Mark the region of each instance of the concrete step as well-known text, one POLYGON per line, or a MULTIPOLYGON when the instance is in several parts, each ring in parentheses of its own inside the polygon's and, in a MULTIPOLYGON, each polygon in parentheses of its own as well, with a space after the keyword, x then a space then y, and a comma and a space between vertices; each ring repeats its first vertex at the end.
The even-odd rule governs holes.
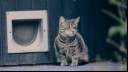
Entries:
POLYGON ((11 66, 7 67, 0 67, 0 71, 127 71, 127 65, 123 65, 118 63, 88 63, 88 64, 76 66, 77 67, 66 66, 52 65, 41 65, 27 66, 15 66, 9 67, 11 66))

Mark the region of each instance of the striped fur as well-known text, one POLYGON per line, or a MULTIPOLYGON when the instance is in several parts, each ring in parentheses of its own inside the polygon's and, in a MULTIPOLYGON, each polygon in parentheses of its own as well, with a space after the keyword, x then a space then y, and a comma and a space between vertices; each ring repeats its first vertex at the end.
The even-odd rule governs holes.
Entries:
POLYGON ((77 25, 79 21, 79 17, 75 19, 67 20, 62 16, 60 17, 59 26, 59 32, 56 38, 55 39, 54 46, 56 54, 57 60, 57 62, 61 63, 61 66, 68 65, 68 61, 72 61, 71 66, 76 66, 78 65, 78 61, 81 60, 86 61, 84 62, 88 62, 88 50, 87 46, 84 41, 82 37, 78 32, 77 29, 77 25))

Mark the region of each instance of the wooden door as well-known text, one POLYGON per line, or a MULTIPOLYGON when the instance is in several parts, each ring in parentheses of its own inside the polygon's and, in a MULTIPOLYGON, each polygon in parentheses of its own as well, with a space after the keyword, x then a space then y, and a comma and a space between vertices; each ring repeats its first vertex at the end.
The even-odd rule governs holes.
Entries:
POLYGON ((57 29, 58 21, 59 18, 62 14, 62 0, 0 0, 0 64, 1 66, 6 65, 12 65, 29 64, 34 64, 51 63, 55 63, 56 61, 54 50, 53 43, 54 43, 54 39, 57 33, 57 29), (35 10, 47 10, 48 12, 48 25, 49 33, 48 31, 49 35, 49 52, 39 52, 33 53, 35 52, 31 53, 8 53, 7 50, 7 42, 6 25, 7 25, 6 22, 6 12, 9 11, 32 11, 35 10))

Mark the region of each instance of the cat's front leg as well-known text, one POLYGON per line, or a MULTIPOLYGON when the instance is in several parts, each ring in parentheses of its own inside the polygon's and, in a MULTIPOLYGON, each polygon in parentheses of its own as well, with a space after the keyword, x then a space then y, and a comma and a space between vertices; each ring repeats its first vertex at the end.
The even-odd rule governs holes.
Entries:
POLYGON ((71 66, 78 66, 78 57, 72 57, 72 61, 71 66))
POLYGON ((60 59, 61 66, 65 66, 69 64, 68 63, 66 59, 66 56, 62 54, 59 55, 59 61, 60 59))
POLYGON ((61 61, 61 66, 65 66, 69 64, 68 63, 66 59, 65 59, 61 61))

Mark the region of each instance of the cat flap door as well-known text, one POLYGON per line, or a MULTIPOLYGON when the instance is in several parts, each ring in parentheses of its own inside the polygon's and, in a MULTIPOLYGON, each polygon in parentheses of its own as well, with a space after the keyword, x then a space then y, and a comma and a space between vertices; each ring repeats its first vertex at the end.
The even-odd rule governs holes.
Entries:
POLYGON ((47 52, 48 50, 48 31, 47 24, 48 26, 47 19, 47 12, 46 10, 43 10, 39 11, 14 11, 6 12, 7 22, 7 39, 8 53, 18 53, 35 52, 47 52))

